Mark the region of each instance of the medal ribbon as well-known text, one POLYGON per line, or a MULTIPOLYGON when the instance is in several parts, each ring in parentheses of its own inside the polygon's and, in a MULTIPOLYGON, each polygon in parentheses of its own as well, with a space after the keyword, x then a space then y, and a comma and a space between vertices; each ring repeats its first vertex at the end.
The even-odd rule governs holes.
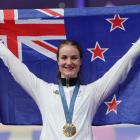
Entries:
POLYGON ((72 121, 74 109, 75 102, 77 97, 80 85, 78 81, 74 89, 72 97, 70 102, 70 106, 68 109, 68 106, 65 95, 63 86, 60 80, 59 82, 59 88, 61 99, 63 106, 65 116, 66 120, 66 122, 72 124, 72 121))

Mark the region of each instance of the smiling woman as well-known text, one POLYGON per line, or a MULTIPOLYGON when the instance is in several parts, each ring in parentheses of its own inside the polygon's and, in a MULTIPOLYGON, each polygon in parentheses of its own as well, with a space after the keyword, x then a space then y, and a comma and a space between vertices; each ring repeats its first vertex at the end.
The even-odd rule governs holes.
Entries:
POLYGON ((129 71, 133 65, 135 61, 140 55, 140 38, 122 58, 117 61, 108 72, 107 72, 99 79, 89 84, 85 85, 81 85, 78 74, 80 70, 80 66, 82 62, 82 53, 80 48, 78 44, 74 41, 69 41, 67 40, 61 43, 58 52, 57 57, 60 74, 59 83, 56 84, 52 83, 48 83, 39 78, 35 75, 21 62, 0 42, 0 56, 4 63, 9 69, 9 71, 17 82, 21 85, 26 92, 34 99, 38 106, 40 110, 42 117, 43 126, 42 128, 40 140, 86 140, 93 140, 92 125, 92 118, 94 117, 99 105, 106 97, 110 95, 119 84, 125 80, 129 71))
POLYGON ((80 68, 82 61, 82 51, 79 45, 76 41, 69 41, 67 40, 61 43, 57 53, 57 57, 59 69, 59 76, 62 78, 67 78, 67 79, 71 78, 75 78, 77 77, 80 70, 80 68))

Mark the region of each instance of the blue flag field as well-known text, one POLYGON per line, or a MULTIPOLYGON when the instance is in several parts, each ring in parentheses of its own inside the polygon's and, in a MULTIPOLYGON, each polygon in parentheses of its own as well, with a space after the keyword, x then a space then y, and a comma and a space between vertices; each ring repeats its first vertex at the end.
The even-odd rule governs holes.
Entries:
MULTIPOLYGON (((81 81, 84 85, 90 83, 101 77, 117 60, 123 56, 132 45, 140 36, 140 6, 124 6, 122 7, 91 8, 47 9, 30 9, 26 10, 22 9, 0 10, 0 38, 3 42, 22 62, 26 64, 31 71, 40 78, 48 82, 57 82, 57 72, 58 68, 56 58, 57 49, 60 42, 66 39, 75 40, 79 42, 83 50, 83 62, 80 75, 81 81)), ((140 57, 138 59, 129 73, 127 79, 102 103, 97 112, 95 118, 93 118, 93 125, 97 125, 116 124, 123 123, 140 124, 140 57)), ((2 61, 0 59, 0 123, 7 124, 26 125, 31 124, 29 125, 41 124, 42 122, 39 110, 38 110, 37 106, 33 100, 15 81, 2 61)))

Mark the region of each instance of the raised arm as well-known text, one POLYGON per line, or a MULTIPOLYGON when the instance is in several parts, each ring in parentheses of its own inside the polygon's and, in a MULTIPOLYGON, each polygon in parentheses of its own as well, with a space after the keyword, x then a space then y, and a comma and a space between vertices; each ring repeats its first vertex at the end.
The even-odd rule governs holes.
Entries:
POLYGON ((38 78, 31 72, 29 70, 26 66, 26 65, 21 62, 18 58, 16 58, 14 54, 6 47, 4 45, 1 41, 0 43, 0 57, 3 61, 6 66, 8 67, 9 71, 17 82, 18 83, 24 88, 26 92, 36 100, 37 99, 37 95, 38 87, 41 81, 39 78, 38 78))
POLYGON ((133 65, 135 61, 140 55, 140 37, 139 40, 136 42, 134 44, 125 55, 114 64, 110 69, 110 70, 105 73, 103 77, 102 77, 98 80, 96 82, 96 86, 98 97, 101 103, 109 94, 110 94, 117 88, 119 84, 123 82, 126 78, 129 71, 133 65))

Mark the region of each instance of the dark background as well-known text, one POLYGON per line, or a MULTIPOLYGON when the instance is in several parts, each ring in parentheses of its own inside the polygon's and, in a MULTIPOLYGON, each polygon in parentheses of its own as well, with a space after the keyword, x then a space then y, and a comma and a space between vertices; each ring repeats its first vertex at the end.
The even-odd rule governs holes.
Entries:
POLYGON ((133 5, 140 4, 140 0, 0 0, 0 9, 6 9, 17 8, 17 9, 21 8, 25 9, 32 8, 64 8, 81 7, 94 7, 107 6, 111 6, 128 5, 133 5))

